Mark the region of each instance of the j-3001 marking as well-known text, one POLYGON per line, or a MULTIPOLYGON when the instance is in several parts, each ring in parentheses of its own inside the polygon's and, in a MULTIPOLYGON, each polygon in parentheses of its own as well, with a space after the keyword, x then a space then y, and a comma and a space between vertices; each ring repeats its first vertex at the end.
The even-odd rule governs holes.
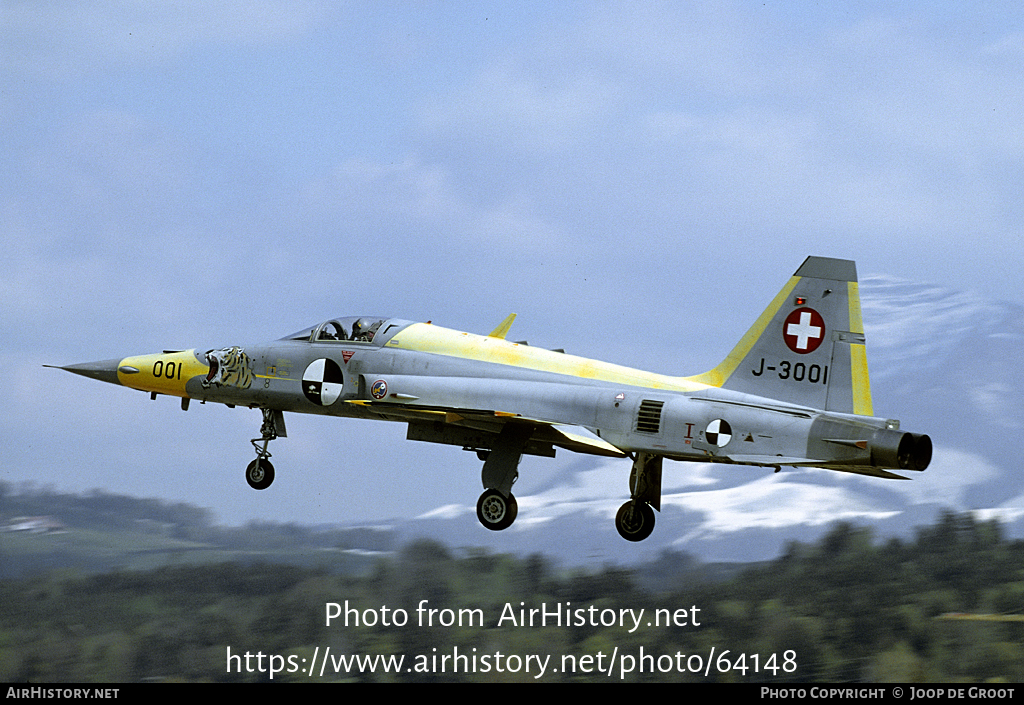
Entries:
POLYGON ((759 368, 751 371, 754 376, 759 377, 766 372, 778 372, 779 379, 827 385, 828 381, 828 365, 822 366, 816 364, 807 365, 802 362, 793 363, 784 360, 773 366, 765 366, 765 359, 761 357, 759 368))

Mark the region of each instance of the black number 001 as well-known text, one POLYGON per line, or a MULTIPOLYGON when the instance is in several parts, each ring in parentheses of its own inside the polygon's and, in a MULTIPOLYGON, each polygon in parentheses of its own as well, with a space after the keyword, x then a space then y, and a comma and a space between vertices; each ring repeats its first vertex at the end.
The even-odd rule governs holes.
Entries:
POLYGON ((183 365, 172 361, 165 363, 161 360, 154 362, 153 371, 153 376, 157 378, 164 377, 167 379, 172 379, 181 380, 181 369, 183 365))

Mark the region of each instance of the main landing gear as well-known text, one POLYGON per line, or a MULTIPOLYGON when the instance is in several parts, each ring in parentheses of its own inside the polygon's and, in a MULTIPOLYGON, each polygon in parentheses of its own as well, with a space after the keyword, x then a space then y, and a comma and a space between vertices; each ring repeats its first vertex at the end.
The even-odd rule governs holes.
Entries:
POLYGON ((517 517, 518 505, 511 491, 512 486, 519 477, 517 468, 532 430, 528 425, 522 427, 509 423, 504 426, 492 450, 479 454, 485 460, 482 472, 482 482, 485 489, 477 501, 477 518, 485 528, 495 531, 503 530, 511 526, 517 517))
POLYGON ((620 536, 626 540, 636 542, 644 540, 652 533, 655 523, 654 509, 660 509, 662 457, 640 452, 635 459, 630 477, 631 499, 622 505, 616 514, 615 525, 620 536))
POLYGON ((643 541, 652 533, 655 522, 655 517, 653 508, 645 502, 638 502, 631 500, 622 505, 616 514, 615 523, 617 531, 624 539, 635 542, 643 541))
POLYGON ((517 517, 518 509, 517 502, 510 492, 507 497, 496 490, 488 489, 483 492, 477 502, 477 511, 478 519, 485 528, 495 531, 503 530, 509 527, 517 517))
POLYGON ((283 412, 262 408, 263 422, 261 426, 261 438, 250 440, 256 450, 257 458, 248 465, 245 472, 246 481, 254 490, 262 490, 268 488, 272 483, 275 476, 274 467, 269 460, 271 454, 267 449, 269 442, 277 438, 286 436, 284 423, 283 412))

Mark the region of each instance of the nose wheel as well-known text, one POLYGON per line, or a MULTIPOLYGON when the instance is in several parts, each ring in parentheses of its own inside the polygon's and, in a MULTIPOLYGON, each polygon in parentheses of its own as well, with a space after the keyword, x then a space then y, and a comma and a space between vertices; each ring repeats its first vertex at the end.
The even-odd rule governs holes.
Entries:
POLYGON ((245 474, 246 480, 250 487, 256 490, 264 490, 272 484, 275 475, 273 466, 268 459, 263 456, 254 460, 247 466, 245 474))

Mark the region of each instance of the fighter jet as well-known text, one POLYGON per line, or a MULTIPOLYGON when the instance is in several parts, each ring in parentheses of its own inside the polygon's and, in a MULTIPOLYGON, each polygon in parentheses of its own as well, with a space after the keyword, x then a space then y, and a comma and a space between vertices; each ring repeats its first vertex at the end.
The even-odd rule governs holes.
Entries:
POLYGON ((930 462, 933 447, 929 436, 901 431, 899 421, 874 416, 855 262, 809 256, 725 359, 715 368, 697 376, 679 377, 643 371, 506 340, 514 313, 487 335, 466 333, 423 322, 375 316, 333 318, 266 344, 173 351, 60 367, 66 371, 150 393, 180 397, 185 411, 193 399, 262 410, 261 436, 251 440, 257 456, 244 471, 248 485, 259 491, 271 486, 275 473, 268 444, 286 434, 284 412, 394 421, 408 424, 407 439, 457 446, 475 453, 484 465, 476 515, 486 529, 503 530, 512 525, 519 511, 512 490, 523 454, 553 457, 558 449, 632 460, 628 499, 617 512, 615 525, 622 538, 639 542, 651 534, 660 507, 663 460, 752 465, 778 470, 783 466, 822 468, 883 478, 908 479, 892 471, 923 471, 930 462))

